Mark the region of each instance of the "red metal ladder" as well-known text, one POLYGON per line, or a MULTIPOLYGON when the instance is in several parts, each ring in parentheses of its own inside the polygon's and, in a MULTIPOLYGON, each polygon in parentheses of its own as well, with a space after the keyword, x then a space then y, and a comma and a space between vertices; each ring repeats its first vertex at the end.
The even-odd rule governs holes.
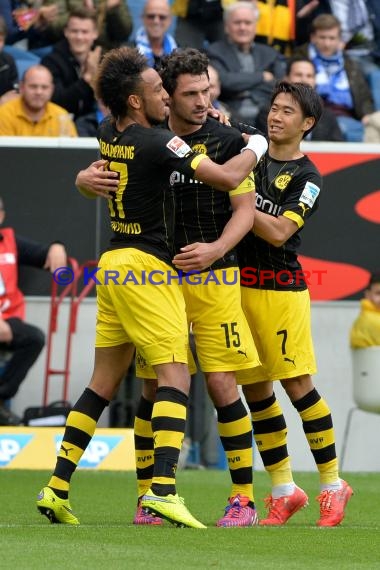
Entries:
POLYGON ((59 376, 63 379, 62 386, 62 400, 67 401, 68 397, 70 374, 72 339, 72 335, 76 332, 77 328, 78 309, 83 299, 88 295, 95 284, 95 280, 88 280, 83 286, 79 293, 80 285, 80 280, 83 275, 85 268, 97 266, 97 262, 90 260, 80 265, 75 258, 68 258, 68 265, 69 277, 71 269, 71 281, 62 287, 58 284, 56 279, 52 278, 52 285, 50 307, 50 313, 46 349, 46 360, 44 382, 42 406, 48 405, 48 401, 50 385, 50 381, 53 376, 59 376), (54 335, 58 332, 58 315, 63 302, 67 297, 69 300, 69 313, 66 334, 64 353, 63 366, 59 368, 52 366, 52 352, 54 335))

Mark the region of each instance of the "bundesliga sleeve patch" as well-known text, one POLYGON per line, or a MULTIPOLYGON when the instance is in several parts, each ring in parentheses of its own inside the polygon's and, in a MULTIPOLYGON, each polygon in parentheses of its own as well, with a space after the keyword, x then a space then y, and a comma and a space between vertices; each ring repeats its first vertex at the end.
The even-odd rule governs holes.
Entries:
POLYGON ((316 185, 313 183, 309 181, 307 181, 304 188, 302 193, 299 199, 299 201, 305 204, 311 208, 313 207, 314 203, 320 192, 320 188, 316 185))
POLYGON ((182 158, 186 156, 191 152, 191 149, 180 137, 176 136, 169 140, 166 146, 169 149, 176 155, 180 158, 182 158))

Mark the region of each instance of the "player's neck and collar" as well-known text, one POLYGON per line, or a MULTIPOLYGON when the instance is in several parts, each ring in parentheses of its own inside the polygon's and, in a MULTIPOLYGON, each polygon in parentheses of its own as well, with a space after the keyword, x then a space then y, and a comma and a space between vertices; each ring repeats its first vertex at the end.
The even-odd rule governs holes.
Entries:
POLYGON ((137 121, 133 120, 132 121, 129 117, 125 117, 123 118, 119 118, 115 120, 115 126, 116 130, 120 133, 124 131, 130 126, 137 123, 137 121))
POLYGON ((304 155, 300 149, 299 142, 294 142, 294 141, 286 143, 285 142, 279 143, 270 140, 269 143, 268 153, 271 158, 275 160, 282 161, 288 161, 300 159, 304 157, 304 155))
POLYGON ((136 112, 134 113, 132 112, 127 115, 123 117, 116 118, 115 122, 115 126, 118 132, 122 132, 126 130, 130 126, 136 124, 140 125, 146 128, 151 128, 152 126, 148 120, 143 113, 136 112))
POLYGON ((177 135, 181 137, 183 136, 190 135, 202 129, 205 123, 200 125, 196 124, 192 124, 176 118, 176 117, 169 113, 168 119, 167 120, 168 128, 177 135))

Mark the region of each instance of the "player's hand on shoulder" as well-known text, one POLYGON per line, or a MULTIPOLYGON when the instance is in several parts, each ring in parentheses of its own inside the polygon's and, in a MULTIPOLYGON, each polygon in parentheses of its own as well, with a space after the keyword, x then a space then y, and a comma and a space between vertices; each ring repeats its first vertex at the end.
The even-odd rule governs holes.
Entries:
POLYGON ((220 123, 228 126, 232 126, 227 115, 220 110, 215 108, 211 106, 212 107, 209 107, 207 112, 209 116, 215 119, 220 123))

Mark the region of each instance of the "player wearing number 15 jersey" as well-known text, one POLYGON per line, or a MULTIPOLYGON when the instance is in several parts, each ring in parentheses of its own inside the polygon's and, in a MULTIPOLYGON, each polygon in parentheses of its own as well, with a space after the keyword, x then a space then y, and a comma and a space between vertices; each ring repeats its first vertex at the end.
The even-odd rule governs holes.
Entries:
MULTIPOLYGON (((170 266, 170 247, 171 219, 165 196, 169 176, 174 168, 226 190, 239 184, 255 165, 257 156, 253 143, 247 145, 247 151, 231 160, 231 165, 217 165, 205 156, 194 153, 185 142, 167 131, 158 132, 150 127, 164 121, 167 95, 159 76, 137 49, 124 47, 107 52, 101 63, 96 86, 97 95, 111 112, 111 118, 101 126, 98 137, 102 157, 108 160, 108 167, 120 175, 116 194, 109 199, 111 226, 114 232, 110 250, 101 255, 97 277, 97 311, 95 365, 91 381, 69 415, 55 470, 47 486, 41 492, 37 501, 37 508, 53 522, 78 524, 78 519, 72 512, 68 500, 70 479, 95 430, 100 415, 117 390, 131 361, 135 345, 154 367, 158 378, 158 387, 152 422, 155 435, 154 470, 151 487, 144 497, 150 508, 175 524, 198 528, 205 528, 187 509, 176 493, 176 467, 185 427, 187 397, 190 379, 187 367, 187 327, 183 297, 175 279, 156 286, 149 278, 153 273, 166 274, 174 269, 170 266), (232 176, 228 173, 234 164, 236 168, 232 176)), ((81 187, 79 175, 76 183, 81 187)))
POLYGON ((339 476, 332 419, 329 407, 314 386, 311 376, 316 370, 310 323, 310 301, 306 283, 297 256, 300 244, 300 232, 311 214, 316 210, 321 186, 321 178, 316 168, 300 149, 300 141, 316 124, 321 114, 322 105, 314 89, 302 84, 281 82, 273 94, 268 119, 269 149, 255 173, 255 181, 257 196, 257 209, 252 233, 242 242, 239 251, 242 279, 242 297, 243 307, 256 342, 262 366, 239 375, 251 414, 255 439, 265 467, 272 479, 272 492, 267 502, 269 513, 260 523, 264 525, 281 525, 308 502, 305 492, 294 484, 287 447, 287 427, 282 411, 273 391, 273 381, 279 380, 300 416, 305 435, 320 475, 320 516, 317 526, 335 526, 343 520, 345 506, 353 491, 339 476))
MULTIPOLYGON (((230 500, 225 515, 217 522, 219 526, 250 526, 257 522, 252 483, 252 432, 249 417, 237 389, 234 371, 258 365, 258 356, 241 305, 238 264, 235 246, 252 227, 254 206, 253 184, 252 176, 227 194, 198 181, 194 177, 174 170, 170 180, 175 202, 175 220, 174 241, 175 251, 174 264, 185 273, 182 283, 188 321, 192 327, 198 359, 206 378, 209 393, 217 409, 219 433, 227 456, 232 482, 230 500)), ((222 163, 240 151, 244 145, 241 133, 207 117, 209 98, 208 60, 203 53, 191 48, 172 52, 163 62, 161 72, 163 83, 169 94, 169 128, 183 139, 192 149, 202 153, 218 163, 222 163)), ((135 446, 139 496, 149 487, 152 468, 148 458, 153 454, 147 443, 150 435, 153 448, 152 433, 149 433, 147 420, 154 401, 151 382, 145 381, 142 397, 135 421, 135 446)), ((137 358, 137 376, 150 377, 150 370, 142 366, 142 358, 137 358)), ((135 524, 149 524, 149 520, 137 511, 135 524)))

